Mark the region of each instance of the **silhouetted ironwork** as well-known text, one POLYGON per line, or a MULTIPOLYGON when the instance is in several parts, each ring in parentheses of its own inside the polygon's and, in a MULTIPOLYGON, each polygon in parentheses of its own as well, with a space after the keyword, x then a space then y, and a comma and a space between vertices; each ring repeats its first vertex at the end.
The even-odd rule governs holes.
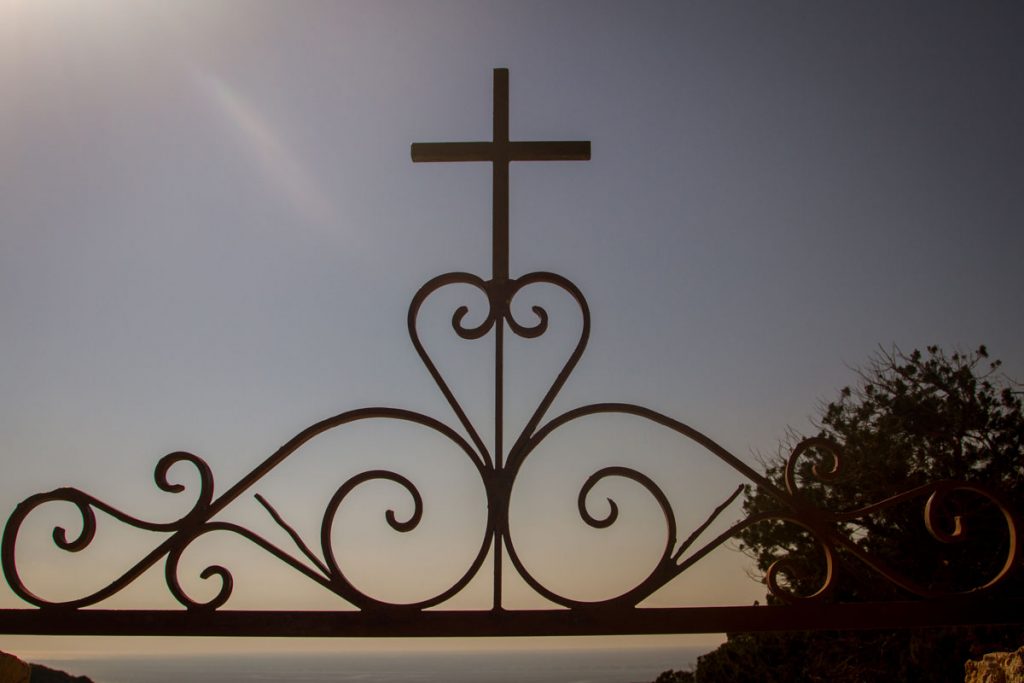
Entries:
POLYGON ((68 487, 34 495, 19 504, 7 521, 2 540, 3 572, 13 592, 37 609, 0 610, 0 633, 346 636, 563 635, 925 626, 946 624, 1019 622, 1024 611, 1024 600, 984 600, 1020 563, 1019 525, 1008 503, 996 491, 974 483, 941 481, 919 486, 857 510, 834 511, 812 506, 798 489, 795 463, 811 451, 826 456, 827 472, 816 465, 812 474, 825 484, 840 473, 841 455, 838 445, 823 439, 806 439, 792 451, 783 491, 710 438, 686 424, 640 405, 596 402, 545 420, 546 413, 585 351, 590 331, 590 311, 582 292, 568 279, 548 271, 509 277, 508 168, 511 161, 588 160, 590 142, 520 142, 508 140, 508 70, 495 69, 493 139, 488 142, 415 143, 411 150, 413 162, 490 162, 493 175, 493 260, 490 280, 465 272, 446 273, 426 282, 413 297, 406 320, 412 344, 467 435, 428 415, 394 408, 372 407, 345 412, 317 423, 302 431, 219 497, 215 497, 212 469, 198 456, 179 451, 160 458, 154 473, 158 489, 179 494, 186 488, 167 479, 172 466, 187 462, 199 473, 199 489, 193 507, 176 522, 154 523, 132 516, 80 490, 68 487), (780 512, 747 516, 697 548, 698 538, 742 491, 742 485, 681 542, 670 499, 651 478, 629 466, 605 467, 591 474, 577 494, 579 516, 594 529, 614 525, 619 512, 614 500, 603 517, 593 516, 586 503, 596 483, 611 477, 626 478, 643 487, 659 504, 668 531, 660 558, 645 579, 610 598, 589 602, 562 595, 534 576, 519 557, 508 522, 512 488, 525 461, 550 434, 581 417, 609 413, 633 415, 667 428, 697 444, 778 500, 780 512), (408 532, 419 525, 424 503, 414 483, 397 472, 372 468, 344 482, 329 500, 321 520, 319 556, 261 494, 254 495, 298 547, 298 557, 244 527, 213 518, 311 439, 346 424, 374 419, 412 422, 442 435, 466 455, 483 482, 487 503, 485 532, 471 563, 452 585, 430 597, 408 604, 389 603, 367 594, 348 579, 331 544, 335 515, 350 492, 366 482, 383 479, 404 488, 413 501, 413 513, 402 520, 390 509, 385 520, 396 532, 408 532), (922 501, 925 526, 937 542, 952 543, 967 537, 967 519, 941 517, 942 502, 954 493, 975 495, 997 508, 1005 528, 1005 555, 1000 568, 965 589, 943 591, 902 574, 865 551, 846 530, 845 523, 912 501, 922 501), (784 579, 799 570, 780 560, 767 571, 767 589, 787 606, 640 608, 639 604, 746 527, 771 520, 797 525, 807 531, 821 548, 824 569, 819 587, 809 594, 796 594, 784 579), (71 503, 81 516, 82 530, 71 539, 63 527, 53 529, 53 540, 63 551, 78 552, 90 545, 97 531, 96 510, 137 529, 170 535, 120 576, 92 594, 69 600, 48 599, 29 590, 20 575, 15 549, 22 524, 37 506, 56 501, 71 503), (220 579, 218 594, 204 602, 191 598, 179 582, 179 563, 184 551, 197 539, 215 531, 241 536, 358 609, 354 611, 235 611, 222 609, 233 591, 232 573, 222 565, 206 566, 199 577, 220 579), (548 312, 534 305, 534 321, 517 321, 510 304, 524 289, 538 283, 567 292, 580 309, 582 324, 574 349, 511 447, 503 443, 504 328, 522 338, 538 338, 548 329, 548 312), (485 319, 475 327, 464 324, 470 308, 460 305, 451 316, 455 334, 474 341, 493 333, 495 348, 494 435, 489 448, 421 342, 417 324, 422 305, 434 292, 452 285, 467 285, 480 291, 488 302, 485 319), (859 560, 877 575, 921 601, 837 605, 823 600, 837 584, 836 560, 838 551, 859 560), (185 609, 175 611, 86 609, 114 595, 161 561, 170 593, 185 609), (493 606, 479 611, 432 610, 463 590, 491 557, 493 569, 493 606), (561 607, 553 610, 508 610, 502 600, 504 553, 514 570, 537 594, 561 607))

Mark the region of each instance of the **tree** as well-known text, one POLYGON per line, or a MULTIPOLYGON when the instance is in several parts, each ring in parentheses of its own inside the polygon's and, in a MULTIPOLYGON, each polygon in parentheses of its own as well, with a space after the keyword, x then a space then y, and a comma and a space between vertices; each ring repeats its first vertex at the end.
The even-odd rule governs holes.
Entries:
MULTIPOLYGON (((1009 506, 1024 500, 1024 433, 1020 385, 1006 378, 983 345, 973 352, 947 354, 934 345, 925 352, 879 351, 859 373, 858 385, 841 389, 838 399, 824 406, 817 421, 818 435, 840 445, 839 470, 834 478, 826 475, 836 463, 825 449, 813 449, 794 463, 801 494, 815 505, 836 511, 856 509, 929 482, 948 479, 979 483, 1002 491, 1009 506)), ((990 650, 1014 649, 1024 641, 1024 626, 888 631, 730 634, 726 644, 699 659, 695 679, 701 683, 755 681, 884 681, 898 680, 963 681, 963 662, 990 650)), ((962 543, 941 543, 925 529, 922 500, 909 501, 857 520, 844 529, 864 552, 883 559, 893 569, 931 590, 959 591, 979 584, 979 578, 997 574, 1009 541, 996 504, 976 494, 954 493, 942 500, 935 520, 941 533, 952 532, 956 514, 966 521, 966 540, 962 543)), ((824 581, 820 547, 806 532, 792 524, 771 521, 743 530, 739 540, 762 574, 783 554, 795 569, 785 575, 787 589, 798 595, 813 593, 824 581)), ((843 552, 837 556, 842 574, 831 600, 879 600, 914 597, 843 552)), ((744 510, 754 515, 779 509, 779 503, 767 493, 751 486, 746 492, 744 510)), ((782 489, 789 449, 765 463, 767 478, 782 489)), ((999 590, 1020 596, 1024 586, 1020 569, 999 590)))

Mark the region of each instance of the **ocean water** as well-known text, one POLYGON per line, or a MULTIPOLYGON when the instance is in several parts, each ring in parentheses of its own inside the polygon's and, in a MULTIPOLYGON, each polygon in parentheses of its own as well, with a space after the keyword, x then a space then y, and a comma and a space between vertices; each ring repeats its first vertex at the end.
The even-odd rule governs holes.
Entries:
POLYGON ((461 652, 442 652, 269 654, 178 656, 174 657, 152 656, 39 660, 43 664, 77 675, 87 675, 97 683, 238 683, 251 681, 399 683, 651 683, 663 670, 689 668, 707 648, 676 647, 611 650, 568 650, 461 652))

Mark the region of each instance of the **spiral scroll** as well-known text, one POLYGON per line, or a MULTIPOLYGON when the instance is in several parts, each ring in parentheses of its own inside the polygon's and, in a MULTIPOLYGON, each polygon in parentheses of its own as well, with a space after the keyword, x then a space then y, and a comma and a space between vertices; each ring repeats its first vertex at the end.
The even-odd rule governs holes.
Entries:
POLYGON ((986 592, 1003 582, 1011 573, 1020 559, 1018 524, 1009 504, 997 491, 979 484, 953 481, 939 481, 925 484, 855 509, 834 511, 812 504, 796 480, 800 459, 812 452, 824 453, 826 460, 815 462, 807 470, 814 481, 825 486, 838 482, 842 476, 844 457, 841 448, 831 440, 815 437, 799 442, 787 460, 784 472, 785 492, 775 490, 773 494, 786 511, 777 513, 763 513, 743 521, 742 527, 769 520, 796 525, 808 533, 823 557, 821 586, 805 595, 799 595, 784 586, 779 579, 782 575, 807 576, 790 558, 782 557, 768 568, 765 579, 771 594, 786 602, 821 599, 829 594, 836 585, 836 550, 841 549, 844 555, 857 559, 890 584, 910 594, 927 599, 940 599, 986 592), (916 500, 924 500, 922 511, 923 525, 932 538, 943 544, 961 543, 968 538, 968 519, 956 514, 950 520, 940 520, 942 504, 954 492, 968 493, 979 497, 993 507, 1001 521, 1006 548, 998 567, 991 575, 976 577, 970 587, 956 589, 939 589, 912 578, 863 548, 844 530, 848 525, 916 500))
POLYGON ((39 607, 56 606, 75 608, 94 604, 111 596, 130 584, 158 560, 165 550, 166 543, 150 553, 119 577, 102 589, 80 599, 63 602, 52 602, 34 594, 26 587, 19 574, 15 554, 16 540, 22 524, 31 512, 43 504, 60 501, 70 503, 76 507, 81 517, 82 527, 76 539, 68 540, 65 528, 58 526, 53 529, 53 539, 58 548, 70 552, 81 552, 91 544, 97 532, 96 509, 129 526, 146 531, 179 533, 190 528, 210 510, 213 491, 213 476, 207 464, 200 457, 184 452, 175 452, 165 456, 158 461, 154 474, 155 483, 161 490, 172 493, 185 492, 184 485, 170 483, 168 476, 171 467, 180 462, 190 463, 196 468, 200 479, 199 492, 191 509, 177 520, 165 523, 152 522, 133 517, 86 493, 74 488, 60 488, 48 493, 36 494, 19 504, 8 520, 3 536, 2 551, 4 574, 12 590, 24 600, 39 607))

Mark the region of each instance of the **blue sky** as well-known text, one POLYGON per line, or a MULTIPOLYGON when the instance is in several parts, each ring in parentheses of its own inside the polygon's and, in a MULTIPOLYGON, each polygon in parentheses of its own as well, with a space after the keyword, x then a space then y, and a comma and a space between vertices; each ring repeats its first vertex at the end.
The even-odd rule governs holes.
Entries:
MULTIPOLYGON (((572 279, 587 296, 593 317, 591 345, 549 414, 596 401, 646 404, 699 429, 748 462, 774 452, 789 427, 809 433, 810 417, 878 346, 972 348, 984 342, 1012 376, 1024 376, 1021 315, 1024 192, 1024 11, 1014 3, 378 2, 301 3, 5 0, 0 9, 0 207, 0 313, 4 322, 0 377, 0 510, 34 493, 72 484, 146 519, 170 519, 184 504, 152 486, 152 469, 161 455, 184 448, 206 459, 222 492, 300 429, 327 416, 367 405, 392 405, 455 421, 405 335, 407 302, 425 280, 451 269, 490 274, 490 173, 485 164, 411 164, 410 142, 490 139, 492 68, 510 68, 512 139, 589 139, 592 161, 512 165, 510 210, 512 275, 548 269, 572 279)), ((624 510, 618 537, 603 536, 581 525, 574 508, 578 486, 600 464, 625 461, 657 477, 673 497, 681 528, 693 528, 741 479, 701 451, 635 421, 613 419, 561 434, 524 474, 512 513, 538 571, 568 589, 599 597, 637 574, 662 529, 656 508, 627 485, 613 489, 624 510)), ((400 430, 368 428, 328 439, 258 489, 300 524, 347 475, 383 463, 419 477, 433 526, 400 543, 380 529, 381 510, 404 500, 386 487, 370 495, 343 532, 374 550, 354 572, 383 595, 414 597, 403 570, 443 583, 460 550, 432 554, 433 540, 472 538, 482 523, 482 494, 459 458, 400 430)), ((563 300, 539 293, 553 318, 547 338, 508 351, 508 419, 524 420, 562 359, 580 323, 563 300)), ((478 426, 489 424, 490 346, 452 340, 447 323, 458 295, 424 309, 424 335, 478 426)), ((724 549, 667 589, 663 604, 748 604, 764 590, 746 576, 744 556, 724 549)), ((138 544, 124 535, 70 565, 48 546, 53 513, 25 532, 25 556, 39 551, 40 589, 72 592, 138 544)), ((269 566, 236 592, 242 607, 266 600, 269 566)), ((127 606, 168 599, 158 576, 122 599, 127 606)), ((229 513, 272 534, 265 513, 248 497, 229 513)), ((307 606, 324 599, 279 578, 307 606)), ((22 604, 0 586, 0 607, 22 604)))

